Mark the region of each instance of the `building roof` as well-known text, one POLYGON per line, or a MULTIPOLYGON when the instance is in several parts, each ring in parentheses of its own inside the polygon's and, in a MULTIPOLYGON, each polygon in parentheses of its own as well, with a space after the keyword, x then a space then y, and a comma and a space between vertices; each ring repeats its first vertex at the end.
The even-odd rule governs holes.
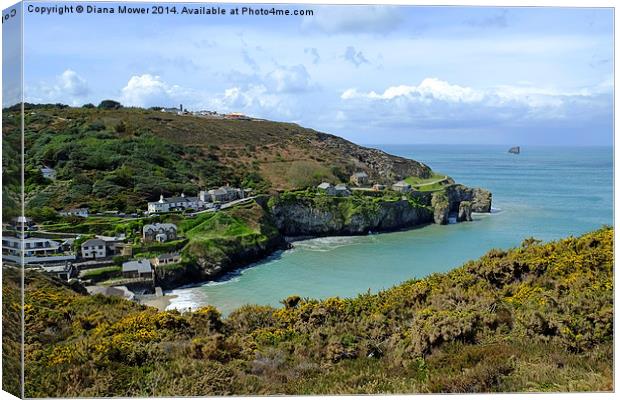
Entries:
POLYGON ((154 224, 147 224, 143 226, 143 233, 145 233, 149 230, 151 229, 156 230, 162 229, 167 230, 172 229, 176 230, 177 228, 175 224, 169 223, 156 223, 154 224))
POLYGON ((324 189, 324 190, 332 187, 332 184, 327 182, 324 182, 317 186, 320 189, 324 189))
POLYGON ((399 181, 393 184, 393 186, 397 186, 404 187, 411 186, 411 185, 403 180, 402 180, 400 181, 399 181))
POLYGON ((348 186, 346 184, 340 183, 342 184, 337 184, 335 187, 336 190, 349 190, 348 186))
POLYGON ((41 167, 41 171, 44 172, 55 172, 55 170, 46 166, 42 166, 44 167, 41 167))
POLYGON ((91 246, 105 245, 106 244, 104 240, 98 238, 95 238, 87 240, 81 244, 82 247, 91 246))
POLYGON ((122 265, 122 272, 129 272, 136 271, 139 273, 147 273, 152 272, 151 262, 147 259, 142 259, 140 260, 124 262, 122 265))
POLYGON ((362 171, 363 172, 357 172, 352 175, 355 177, 368 177, 367 173, 362 171))
POLYGON ((118 236, 112 236, 96 235, 96 238, 99 239, 103 240, 105 242, 116 242, 121 241, 125 239, 125 235, 123 234, 122 234, 118 236))
POLYGON ((159 260, 161 260, 178 257, 181 255, 178 253, 167 253, 157 256, 158 261, 159 260))
POLYGON ((212 189, 207 192, 208 194, 213 195, 224 195, 228 194, 227 190, 226 190, 223 188, 219 188, 215 189, 212 189))

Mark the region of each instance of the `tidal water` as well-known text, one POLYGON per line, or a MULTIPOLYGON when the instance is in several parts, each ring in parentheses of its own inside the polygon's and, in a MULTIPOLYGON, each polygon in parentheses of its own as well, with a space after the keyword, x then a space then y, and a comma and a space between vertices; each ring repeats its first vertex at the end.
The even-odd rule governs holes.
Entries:
POLYGON ((244 304, 266 304, 278 306, 280 300, 294 294, 304 297, 323 298, 333 296, 350 297, 366 291, 376 292, 412 278, 420 278, 432 273, 447 271, 482 255, 492 248, 508 248, 519 245, 527 237, 550 240, 583 233, 613 223, 613 147, 523 147, 520 155, 507 154, 508 146, 380 145, 374 146, 391 153, 424 162, 435 171, 452 176, 459 183, 487 188, 493 193, 493 214, 474 214, 474 221, 444 226, 432 225, 407 231, 356 237, 329 237, 296 242, 293 249, 282 252, 218 281, 172 291, 175 296, 168 308, 186 309, 212 304, 226 314, 244 304))

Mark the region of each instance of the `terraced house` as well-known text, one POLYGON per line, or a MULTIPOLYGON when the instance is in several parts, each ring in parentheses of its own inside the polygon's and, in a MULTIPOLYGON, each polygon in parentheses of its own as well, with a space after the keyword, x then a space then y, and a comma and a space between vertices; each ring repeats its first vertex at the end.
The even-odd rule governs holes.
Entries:
POLYGON ((148 202, 148 213, 158 213, 176 211, 183 211, 187 209, 198 209, 204 207, 204 202, 199 199, 201 198, 187 196, 183 193, 179 196, 164 198, 162 194, 157 202, 148 202))

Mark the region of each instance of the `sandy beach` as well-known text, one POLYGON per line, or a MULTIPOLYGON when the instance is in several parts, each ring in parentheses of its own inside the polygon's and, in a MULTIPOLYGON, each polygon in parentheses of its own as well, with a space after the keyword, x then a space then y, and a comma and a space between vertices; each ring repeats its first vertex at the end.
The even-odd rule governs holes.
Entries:
POLYGON ((136 298, 140 304, 143 304, 149 306, 154 307, 161 311, 165 311, 167 306, 170 304, 170 300, 178 296, 175 295, 165 295, 161 296, 149 295, 143 295, 141 296, 136 296, 136 298))

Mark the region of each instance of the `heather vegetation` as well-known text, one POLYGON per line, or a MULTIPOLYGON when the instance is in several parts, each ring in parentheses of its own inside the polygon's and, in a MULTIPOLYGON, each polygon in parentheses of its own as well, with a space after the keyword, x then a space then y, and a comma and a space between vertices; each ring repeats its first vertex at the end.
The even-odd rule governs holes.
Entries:
MULTIPOLYGON (((495 250, 448 273, 410 281, 376 294, 367 293, 351 299, 331 298, 323 300, 302 299, 295 295, 283 300, 282 308, 247 305, 224 318, 211 306, 189 312, 161 311, 118 298, 84 295, 57 280, 33 271, 26 274, 26 393, 27 397, 220 395, 227 394, 321 394, 435 392, 562 391, 613 390, 613 229, 604 228, 581 236, 544 244, 530 238, 512 250, 495 250)), ((187 230, 197 237, 211 238, 199 226, 214 228, 219 222, 208 218, 187 230)))
MULTIPOLYGON (((294 189, 313 186, 324 180, 335 182, 347 182, 350 175, 360 168, 389 183, 402 176, 427 177, 431 174, 430 168, 418 162, 388 155, 378 150, 364 148, 340 138, 288 123, 259 120, 235 120, 215 119, 134 108, 125 108, 112 101, 104 101, 97 107, 74 108, 61 105, 25 105, 24 121, 25 157, 25 189, 28 214, 43 220, 54 215, 50 211, 60 208, 87 207, 93 212, 115 210, 131 214, 145 207, 147 201, 155 201, 161 194, 168 196, 181 194, 195 195, 201 190, 228 184, 237 187, 250 188, 262 193, 275 189, 294 189), (46 179, 40 171, 44 165, 56 171, 56 180, 46 179)), ((20 110, 3 109, 3 138, 20 140, 20 110)))

